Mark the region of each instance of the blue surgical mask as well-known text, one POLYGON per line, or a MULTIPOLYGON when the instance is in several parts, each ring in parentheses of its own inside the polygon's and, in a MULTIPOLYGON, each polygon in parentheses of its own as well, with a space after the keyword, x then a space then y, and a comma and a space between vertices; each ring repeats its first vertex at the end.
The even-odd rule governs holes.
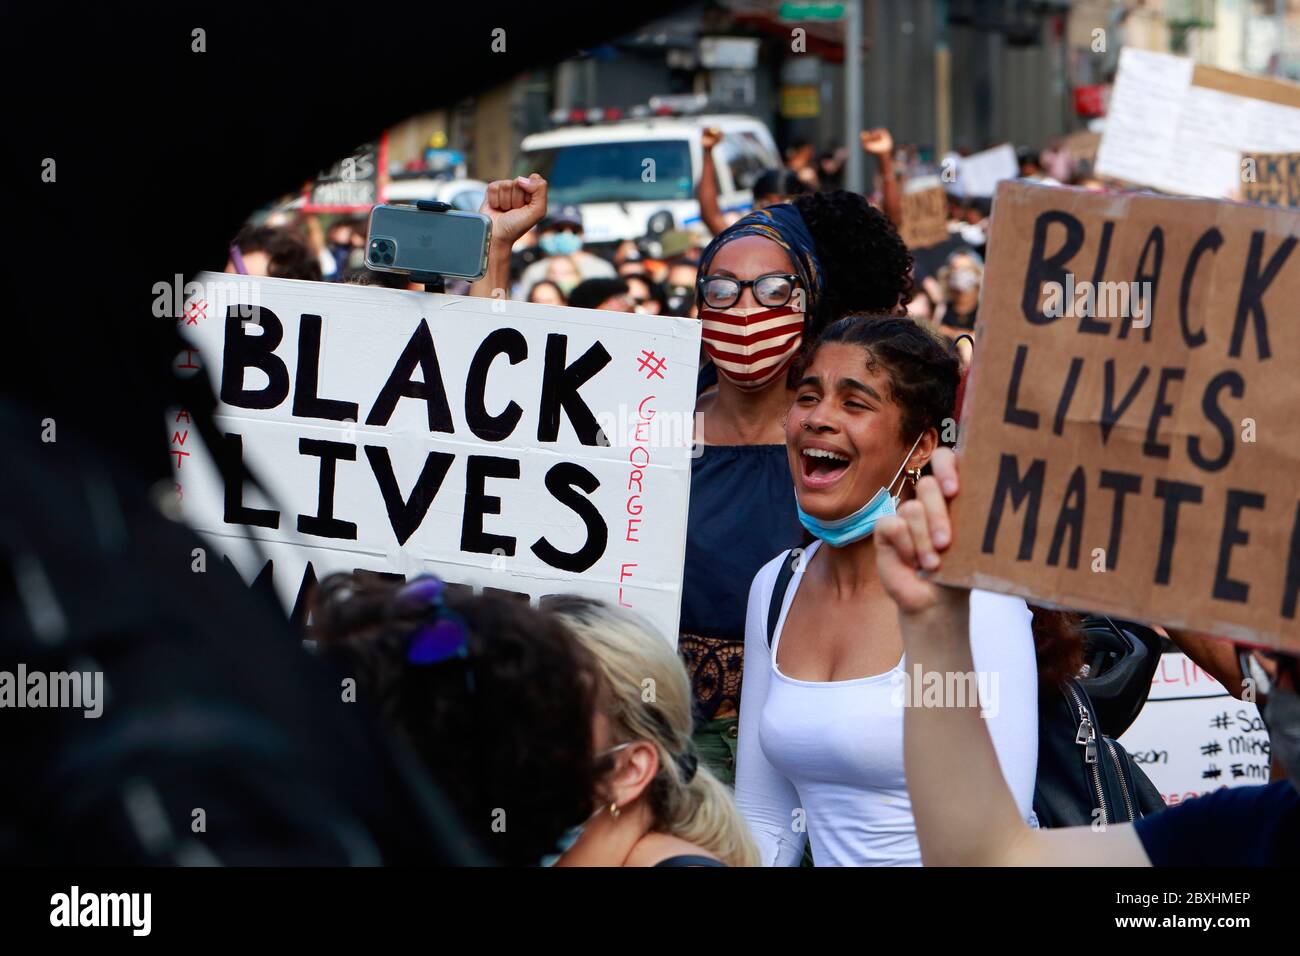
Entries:
MULTIPOLYGON (((556 851, 543 857, 539 863, 540 867, 553 867, 565 853, 566 853, 578 842, 586 828, 595 817, 607 809, 603 804, 585 820, 567 829, 558 840, 556 846, 556 851)), ((597 759, 630 746, 632 742, 625 742, 596 755, 597 759)))
POLYGON ((575 232, 565 231, 558 231, 544 234, 539 238, 539 244, 544 252, 550 255, 569 255, 581 250, 583 243, 581 236, 575 232))
POLYGON ((557 842, 556 851, 543 857, 539 865, 543 867, 553 867, 565 853, 569 851, 577 842, 591 818, 571 827, 563 833, 557 842))
POLYGON ((803 526, 813 535, 833 547, 841 547, 869 536, 881 518, 895 514, 898 496, 891 491, 924 433, 922 433, 914 443, 888 486, 882 488, 861 508, 844 518, 829 520, 822 520, 808 514, 796 503, 799 518, 803 526))

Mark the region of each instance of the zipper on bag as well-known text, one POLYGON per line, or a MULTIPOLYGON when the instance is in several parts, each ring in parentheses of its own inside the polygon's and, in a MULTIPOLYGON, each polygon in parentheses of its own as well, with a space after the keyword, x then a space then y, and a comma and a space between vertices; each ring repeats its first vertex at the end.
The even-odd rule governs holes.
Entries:
POLYGON ((1129 787, 1125 778, 1124 769, 1120 761, 1114 741, 1109 738, 1104 738, 1108 750, 1115 765, 1120 784, 1121 792, 1130 822, 1136 819, 1134 808, 1130 795, 1129 787))
POLYGON ((1099 768, 1095 728, 1089 712, 1076 688, 1071 684, 1065 684, 1068 697, 1076 707, 1080 716, 1080 721, 1076 736, 1076 743, 1085 747, 1085 764, 1090 766, 1093 783, 1098 806, 1101 812, 1101 822, 1104 826, 1109 822, 1110 816, 1106 801, 1099 768))

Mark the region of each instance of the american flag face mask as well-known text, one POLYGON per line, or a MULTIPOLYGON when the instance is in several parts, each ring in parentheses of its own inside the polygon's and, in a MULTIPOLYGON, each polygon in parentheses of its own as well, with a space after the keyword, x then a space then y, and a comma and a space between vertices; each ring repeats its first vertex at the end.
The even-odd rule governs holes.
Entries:
POLYGON ((769 383, 788 366, 802 344, 805 313, 788 305, 776 308, 756 307, 719 310, 701 309, 702 333, 704 348, 716 366, 720 375, 738 387, 749 390, 761 388, 769 383))

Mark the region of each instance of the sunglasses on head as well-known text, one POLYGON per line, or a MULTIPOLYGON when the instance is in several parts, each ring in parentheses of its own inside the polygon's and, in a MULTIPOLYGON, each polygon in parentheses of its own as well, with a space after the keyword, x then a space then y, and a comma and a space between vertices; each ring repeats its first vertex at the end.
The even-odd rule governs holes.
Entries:
POLYGON ((466 688, 473 695, 475 685, 468 646, 469 632, 467 624, 460 614, 446 606, 444 602, 446 587, 444 581, 432 576, 422 576, 414 579, 402 587, 398 593, 399 604, 415 609, 432 611, 432 616, 410 633, 406 645, 406 658, 409 664, 422 667, 439 665, 451 661, 459 661, 466 665, 466 688))

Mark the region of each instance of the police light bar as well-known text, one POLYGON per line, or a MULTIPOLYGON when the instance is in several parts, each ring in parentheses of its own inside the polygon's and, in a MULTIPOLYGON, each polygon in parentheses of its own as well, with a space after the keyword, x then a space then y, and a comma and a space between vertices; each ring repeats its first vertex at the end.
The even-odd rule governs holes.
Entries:
POLYGON ((657 115, 680 115, 703 112, 707 108, 708 102, 708 95, 703 93, 652 96, 649 101, 650 109, 657 115))
POLYGON ((709 103, 707 94, 694 94, 667 95, 652 97, 647 104, 638 104, 624 110, 618 107, 604 107, 560 109, 554 110, 548 115, 552 125, 590 125, 605 122, 612 122, 627 118, 639 119, 654 116, 672 116, 687 115, 704 111, 709 103))

